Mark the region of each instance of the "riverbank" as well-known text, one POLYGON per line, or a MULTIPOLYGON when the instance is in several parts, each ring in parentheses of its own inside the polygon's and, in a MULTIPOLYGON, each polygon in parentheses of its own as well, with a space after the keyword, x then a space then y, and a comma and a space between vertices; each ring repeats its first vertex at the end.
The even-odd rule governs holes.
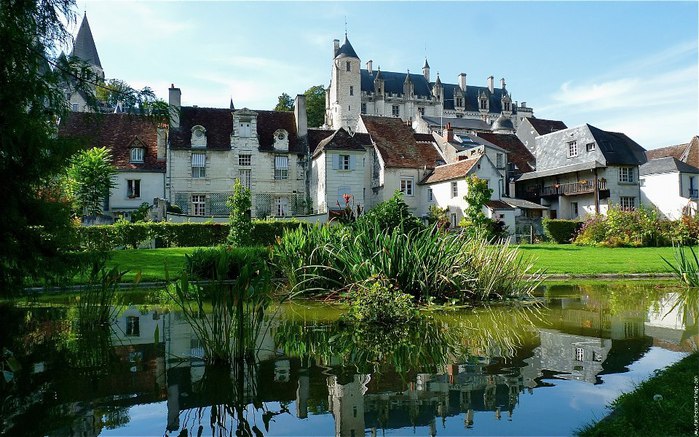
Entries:
POLYGON ((609 415, 593 425, 589 425, 580 430, 578 435, 586 437, 619 435, 654 436, 665 435, 670 436, 695 435, 699 429, 697 422, 697 392, 699 388, 699 353, 695 352, 681 361, 659 372, 652 378, 643 382, 633 391, 622 395, 611 404, 612 411, 609 415))

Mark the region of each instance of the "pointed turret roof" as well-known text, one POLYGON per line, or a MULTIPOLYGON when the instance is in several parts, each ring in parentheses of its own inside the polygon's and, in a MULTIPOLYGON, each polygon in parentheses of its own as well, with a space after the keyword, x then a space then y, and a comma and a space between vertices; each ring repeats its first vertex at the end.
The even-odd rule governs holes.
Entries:
POLYGON ((409 69, 406 75, 406 77, 404 81, 404 85, 405 83, 409 83, 413 82, 411 80, 409 69))
POLYGON ((382 78, 380 66, 379 65, 379 69, 378 67, 377 73, 374 80, 380 80, 384 79, 382 78))
POLYGON ((442 86, 442 83, 439 76, 439 73, 437 73, 437 76, 435 84, 436 85, 442 86))
POLYGON ((71 56, 78 58, 92 65, 102 68, 90 27, 87 18, 86 14, 85 14, 74 42, 73 48, 71 56))
POLYGON ((429 64, 428 63, 427 58, 425 58, 425 63, 424 61, 423 69, 426 68, 430 68, 429 64))
POLYGON ((229 107, 231 111, 234 111, 235 109, 233 101, 231 96, 230 102, 230 106, 229 107))
POLYGON ((359 58, 348 39, 345 33, 345 39, 343 44, 338 50, 336 54, 336 58, 347 57, 351 57, 359 59, 359 58))

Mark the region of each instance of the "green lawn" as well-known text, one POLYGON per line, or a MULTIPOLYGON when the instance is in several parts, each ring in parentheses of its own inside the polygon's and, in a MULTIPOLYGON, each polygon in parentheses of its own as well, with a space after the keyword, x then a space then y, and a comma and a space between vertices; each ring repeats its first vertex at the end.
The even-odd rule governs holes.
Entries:
POLYGON ((107 262, 108 267, 117 266, 122 270, 128 270, 128 272, 124 277, 124 282, 132 281, 140 270, 142 276, 140 281, 164 281, 166 277, 165 272, 167 268, 170 278, 177 277, 180 273, 184 265, 185 259, 185 254, 191 254, 196 248, 192 247, 178 248, 147 249, 123 250, 116 250, 111 253, 111 259, 107 262))
POLYGON ((544 269, 549 274, 593 275, 597 274, 618 273, 622 274, 635 273, 671 273, 669 266, 663 261, 661 257, 674 261, 673 247, 647 248, 611 248, 550 244, 520 245, 519 247, 523 256, 533 258, 536 269, 544 269))

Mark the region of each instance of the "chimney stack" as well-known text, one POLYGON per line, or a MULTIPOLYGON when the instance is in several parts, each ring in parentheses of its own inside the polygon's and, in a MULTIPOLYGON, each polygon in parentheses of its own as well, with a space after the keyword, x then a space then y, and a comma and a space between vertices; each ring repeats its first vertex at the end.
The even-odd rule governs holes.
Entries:
POLYGON ((494 78, 493 76, 489 76, 487 80, 487 85, 490 92, 493 93, 494 91, 494 78))
POLYGON ((461 90, 465 92, 466 90, 466 76, 468 76, 464 73, 460 73, 458 76, 458 83, 461 90))
POLYGON ((333 60, 337 55, 338 50, 339 52, 339 41, 338 39, 334 39, 333 42, 333 48, 334 46, 333 53, 333 60))
POLYGON ((454 137, 454 133, 450 122, 448 122, 444 131, 443 132, 443 137, 445 141, 449 142, 453 141, 454 137))
POLYGON ((297 126, 297 135, 300 139, 307 135, 308 126, 307 121, 306 100, 306 96, 302 94, 298 94, 295 99, 294 113, 297 126))
POLYGON ((506 85, 505 78, 501 78, 501 87, 504 91, 506 89, 506 85))
POLYGON ((367 61, 366 66, 369 74, 372 74, 373 68, 373 62, 374 61, 371 60, 367 61))
POLYGON ((181 90, 175 87, 173 83, 169 89, 169 98, 170 126, 172 128, 180 128, 180 120, 181 98, 181 90))

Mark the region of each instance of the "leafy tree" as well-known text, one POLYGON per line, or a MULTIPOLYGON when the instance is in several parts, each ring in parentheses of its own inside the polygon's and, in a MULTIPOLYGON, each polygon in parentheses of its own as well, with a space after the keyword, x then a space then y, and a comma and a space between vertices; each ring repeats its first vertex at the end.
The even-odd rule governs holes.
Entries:
POLYGON ((107 105, 108 107, 113 108, 120 103, 124 112, 130 113, 149 114, 161 112, 165 114, 168 108, 167 103, 157 98, 155 94, 150 87, 145 87, 139 91, 133 88, 127 83, 118 79, 110 79, 106 83, 102 82, 96 88, 96 95, 97 101, 107 105))
POLYGON ((450 223, 447 215, 449 211, 449 207, 441 208, 436 205, 430 205, 428 212, 427 220, 430 225, 434 225, 436 224, 439 229, 445 229, 449 227, 450 223))
POLYGON ((69 190, 74 197, 76 206, 83 214, 91 216, 101 214, 103 199, 115 185, 113 178, 117 172, 116 167, 112 164, 111 153, 105 146, 98 148, 93 148, 80 152, 71 158, 69 167, 67 171, 68 177, 69 190))
POLYGON ((490 200, 492 195, 493 190, 488 188, 487 180, 478 178, 477 176, 470 176, 466 178, 467 186, 467 193, 464 197, 468 205, 464 212, 467 224, 475 227, 484 229, 488 227, 491 220, 483 213, 483 209, 490 200))
POLYGON ((67 109, 67 102, 61 85, 73 79, 82 90, 91 95, 89 87, 83 87, 89 77, 89 71, 75 71, 67 60, 59 62, 54 55, 58 45, 68 42, 70 36, 64 25, 75 23, 74 0, 5 0, 0 7, 0 91, 2 106, 0 113, 0 196, 2 200, 2 213, 0 217, 0 295, 18 290, 26 276, 37 277, 48 272, 48 266, 65 258, 64 251, 72 229, 70 218, 70 207, 56 190, 55 179, 63 172, 69 159, 79 148, 77 142, 58 138, 56 122, 67 109))
POLYGON ((391 199, 380 203, 357 218, 355 222, 359 225, 370 223, 378 223, 379 227, 386 230, 390 230, 402 224, 403 228, 406 233, 414 229, 421 229, 425 227, 420 220, 411 213, 408 206, 403 199, 403 195, 400 191, 396 191, 391 199))
POLYGON ((227 238, 228 244, 235 246, 249 246, 252 240, 251 236, 252 230, 252 225, 250 211, 252 205, 250 190, 243 186, 237 178, 234 185, 233 195, 228 199, 227 205, 230 209, 229 221, 230 225, 229 234, 227 238))
POLYGON ((319 127, 323 125, 325 121, 325 87, 322 85, 317 85, 312 87, 305 91, 308 126, 311 127, 319 127))
POLYGON ((278 102, 274 109, 276 111, 284 111, 289 112, 294 110, 294 100, 286 93, 282 93, 278 98, 278 102))

